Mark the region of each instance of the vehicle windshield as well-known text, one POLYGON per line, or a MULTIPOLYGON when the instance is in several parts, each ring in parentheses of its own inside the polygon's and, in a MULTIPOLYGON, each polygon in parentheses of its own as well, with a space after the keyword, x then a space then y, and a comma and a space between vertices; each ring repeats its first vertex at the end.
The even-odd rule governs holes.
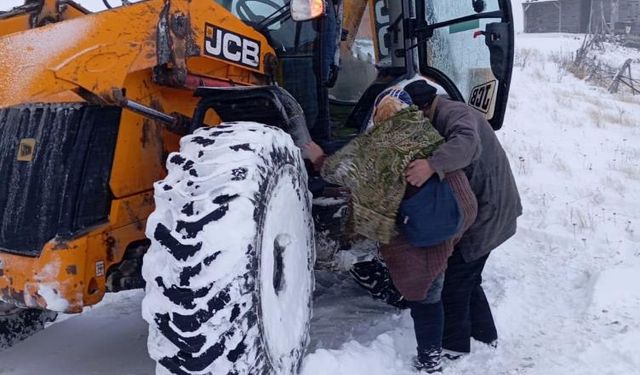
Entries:
POLYGON ((317 34, 312 22, 294 22, 289 15, 288 7, 285 9, 290 0, 215 0, 221 5, 242 20, 263 32, 267 37, 273 48, 277 51, 279 55, 286 54, 299 54, 312 53, 314 41, 316 40, 317 34), (265 22, 268 18, 272 20, 265 23, 269 26, 264 27, 265 22), (281 13, 286 17, 275 17, 281 13))

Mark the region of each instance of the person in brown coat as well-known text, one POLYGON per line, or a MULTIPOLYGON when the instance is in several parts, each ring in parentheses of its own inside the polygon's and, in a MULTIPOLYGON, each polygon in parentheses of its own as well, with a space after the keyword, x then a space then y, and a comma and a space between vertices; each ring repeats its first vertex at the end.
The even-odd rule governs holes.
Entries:
POLYGON ((444 324, 443 347, 448 358, 456 358, 470 351, 470 341, 472 337, 481 342, 495 346, 497 342, 497 332, 489 304, 482 288, 482 272, 491 251, 516 233, 516 218, 522 214, 521 202, 508 159, 493 130, 483 114, 462 102, 458 102, 443 96, 434 95, 435 89, 423 80, 418 80, 404 87, 446 141, 427 159, 415 161, 413 167, 423 180, 435 174, 443 178, 450 172, 463 169, 478 202, 478 212, 476 220, 464 233, 456 245, 445 273, 442 295, 444 306, 444 324))

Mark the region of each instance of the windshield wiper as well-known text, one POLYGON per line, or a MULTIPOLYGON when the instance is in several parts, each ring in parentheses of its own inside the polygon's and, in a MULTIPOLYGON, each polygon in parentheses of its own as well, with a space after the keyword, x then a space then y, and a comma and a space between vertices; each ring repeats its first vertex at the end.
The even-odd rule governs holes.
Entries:
POLYGON ((256 29, 258 31, 262 31, 272 25, 278 22, 286 21, 287 19, 291 17, 290 10, 290 4, 288 3, 282 6, 258 23, 257 22, 256 29))

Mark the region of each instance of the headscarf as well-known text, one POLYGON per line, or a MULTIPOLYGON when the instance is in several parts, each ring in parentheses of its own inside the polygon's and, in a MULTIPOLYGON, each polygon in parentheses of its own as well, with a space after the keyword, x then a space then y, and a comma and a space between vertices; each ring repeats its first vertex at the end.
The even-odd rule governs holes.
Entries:
POLYGON ((373 118, 373 124, 377 125, 387 120, 404 108, 411 106, 413 102, 410 96, 407 92, 396 87, 391 87, 379 94, 374 103, 373 118))

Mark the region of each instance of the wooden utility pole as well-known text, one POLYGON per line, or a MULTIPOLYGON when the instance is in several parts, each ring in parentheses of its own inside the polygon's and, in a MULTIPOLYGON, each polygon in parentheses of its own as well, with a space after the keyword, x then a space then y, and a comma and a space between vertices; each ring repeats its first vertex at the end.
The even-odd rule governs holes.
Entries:
POLYGON ((558 32, 561 33, 562 31, 562 3, 561 1, 557 1, 559 2, 555 5, 558 7, 559 15, 559 19, 558 32))

